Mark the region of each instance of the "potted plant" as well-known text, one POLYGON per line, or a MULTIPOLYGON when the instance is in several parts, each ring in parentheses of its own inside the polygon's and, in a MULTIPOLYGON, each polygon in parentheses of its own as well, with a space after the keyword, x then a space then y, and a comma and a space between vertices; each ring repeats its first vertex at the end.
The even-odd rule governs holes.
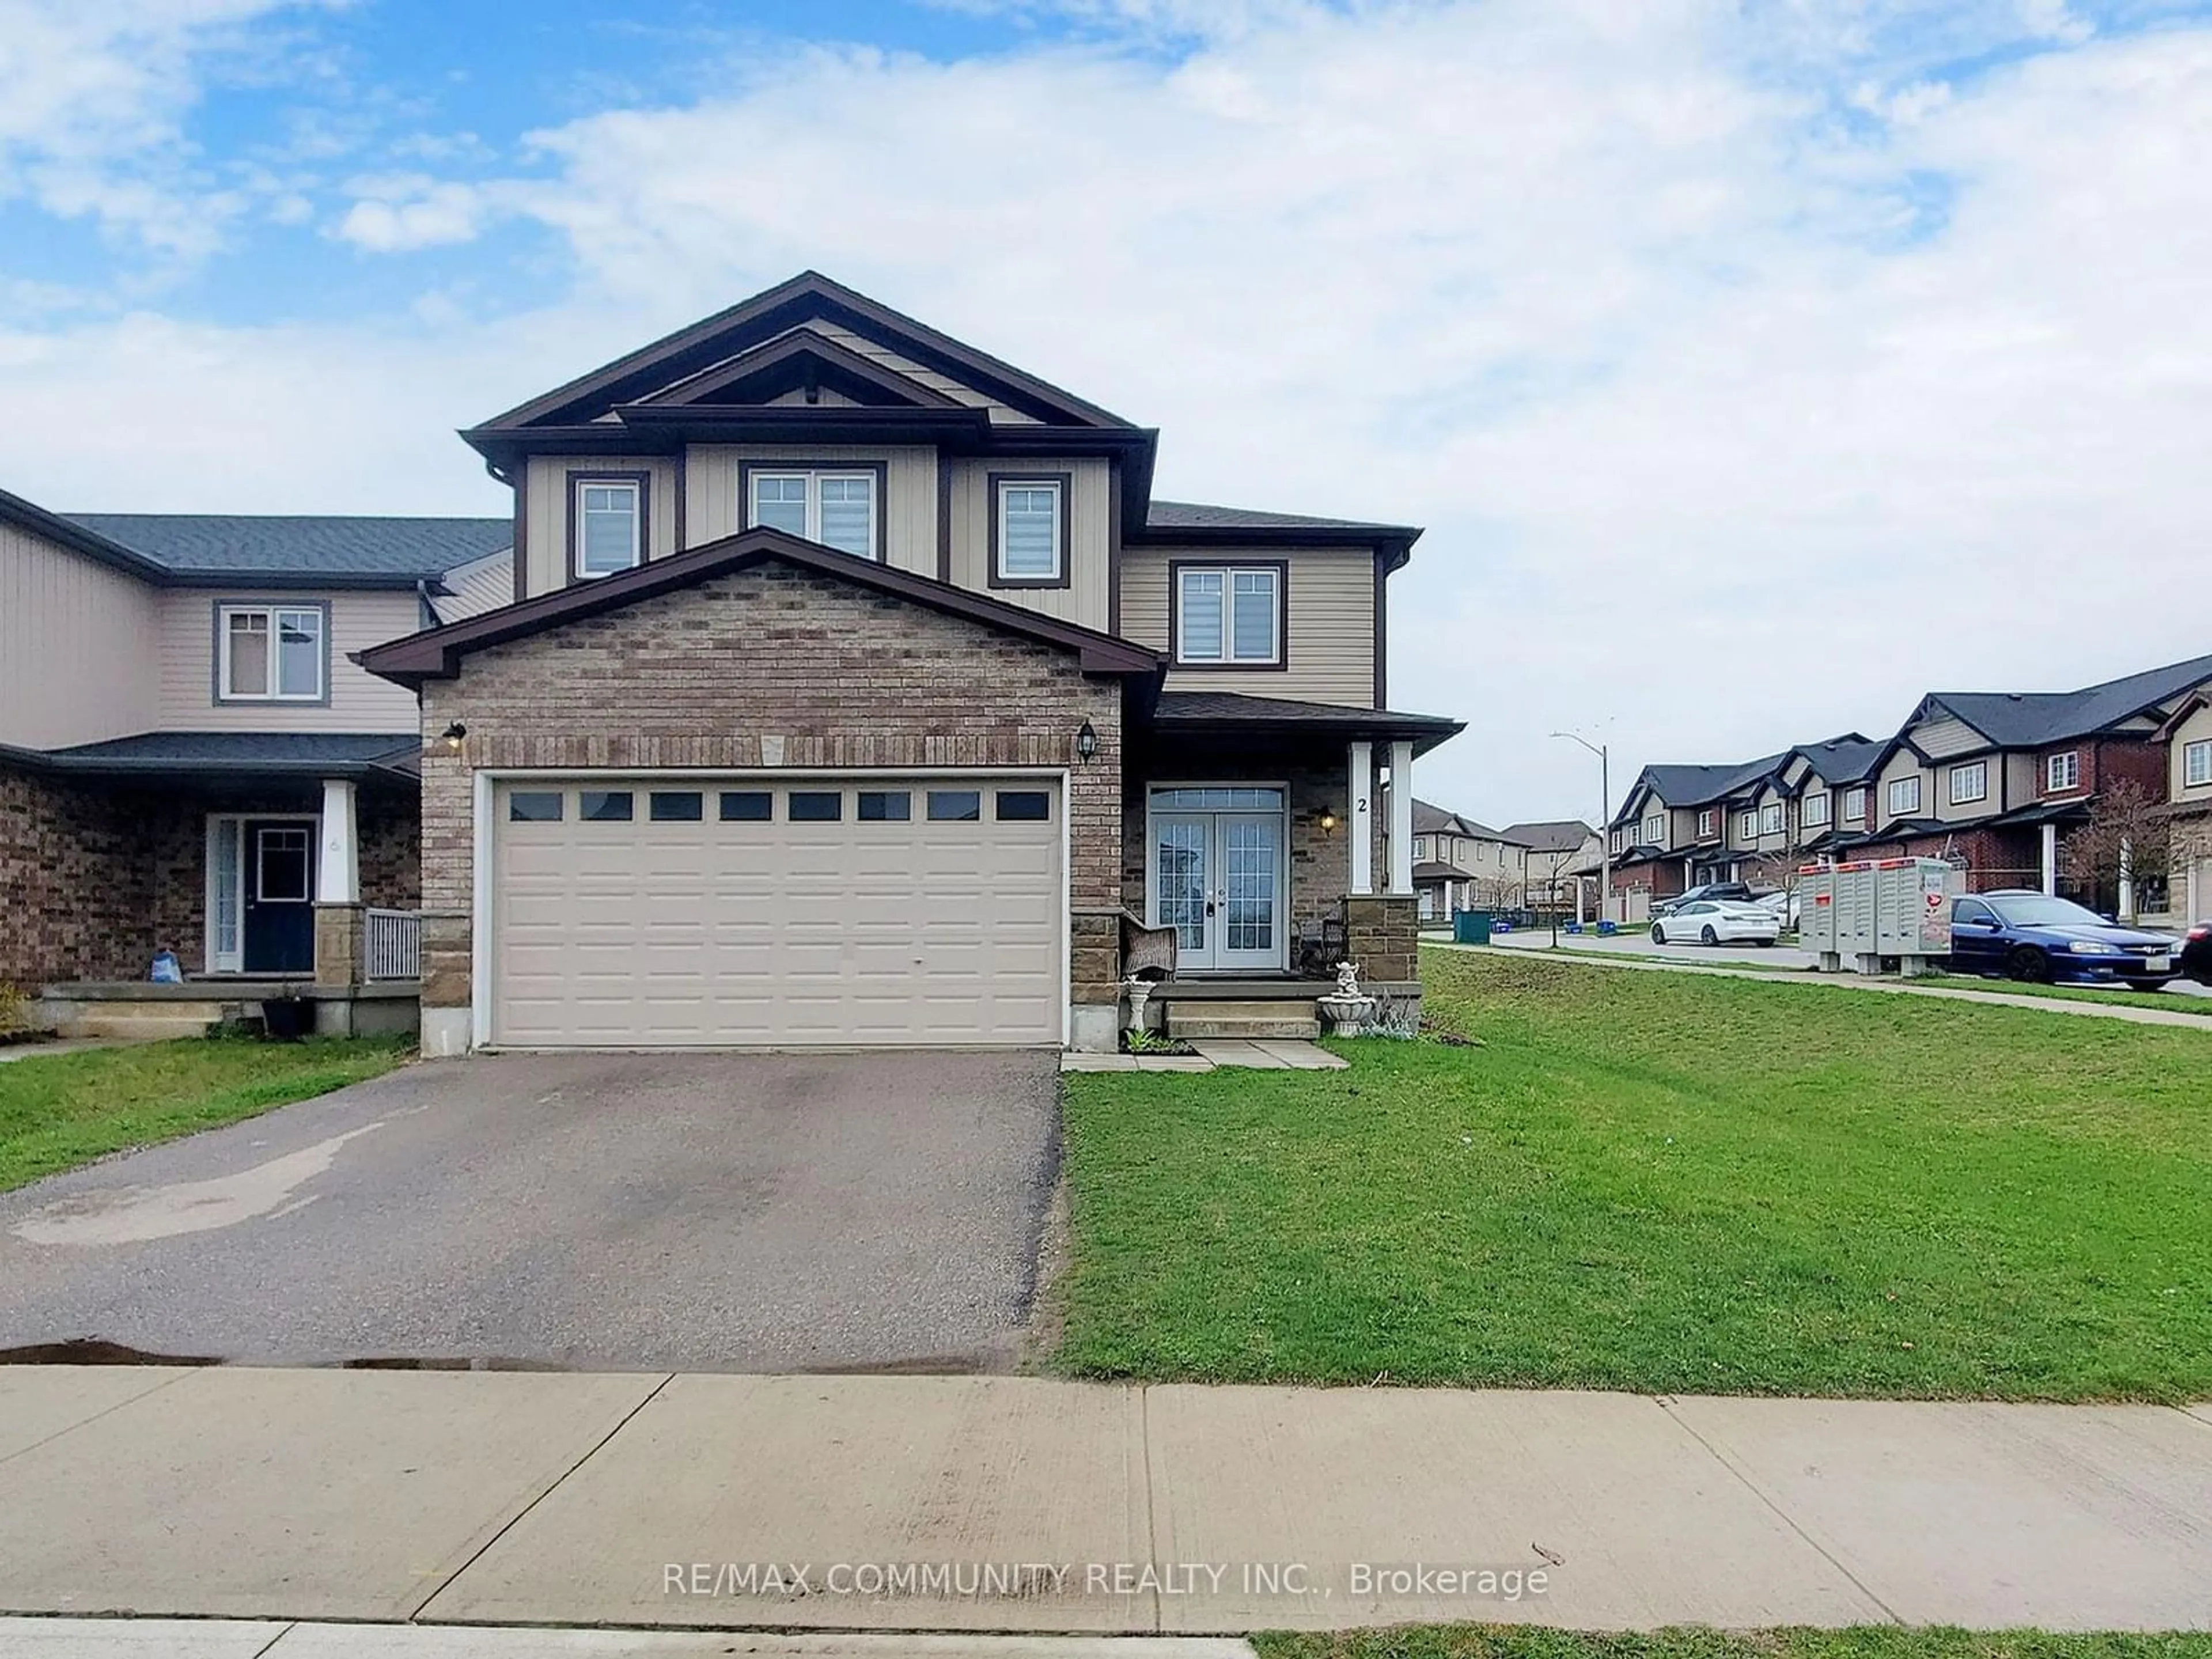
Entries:
POLYGON ((273 1041, 299 1041, 313 1030, 316 1002, 313 997, 303 994, 296 983, 286 983, 279 995, 263 999, 262 1006, 264 1037, 273 1041))

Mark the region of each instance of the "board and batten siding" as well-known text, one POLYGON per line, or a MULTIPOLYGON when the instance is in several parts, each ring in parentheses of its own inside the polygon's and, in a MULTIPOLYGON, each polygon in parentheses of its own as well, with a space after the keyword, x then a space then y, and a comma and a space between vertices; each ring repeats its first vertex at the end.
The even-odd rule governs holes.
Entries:
POLYGON ((526 596, 532 596, 567 586, 568 579, 569 475, 573 472, 611 475, 647 472, 647 558, 664 557, 677 550, 678 470, 673 461, 665 457, 532 456, 527 462, 525 538, 526 541, 526 596))
POLYGON ((151 728, 155 722, 159 596, 150 585, 12 525, 0 524, 0 744, 45 750, 128 735, 151 728))
POLYGON ((742 468, 804 462, 884 468, 883 538, 886 564, 932 577, 938 574, 938 465, 935 451, 927 446, 872 448, 830 445, 725 446, 703 444, 689 448, 684 469, 686 545, 698 545, 733 534, 745 527, 745 504, 739 496, 742 468))
POLYGON ((1044 459, 1024 456, 961 459, 951 465, 951 580, 957 585, 1024 608, 1103 631, 1109 631, 1110 605, 1113 468, 1102 458, 1044 459), (1010 478, 1069 475, 1067 547, 1071 582, 1066 587, 993 587, 989 582, 993 517, 997 509, 989 481, 994 473, 1010 478))
POLYGON ((318 731, 362 733, 415 732, 420 719, 414 693, 370 674, 349 659, 349 654, 417 631, 422 625, 421 603, 413 591, 310 592, 172 588, 161 593, 160 695, 155 728, 181 731, 318 731), (215 694, 216 621, 218 606, 238 604, 329 606, 328 673, 330 696, 327 704, 260 701, 219 703, 215 694))
POLYGON ((1121 562, 1121 634, 1164 652, 1172 651, 1169 634, 1169 573, 1171 563, 1288 562, 1288 601, 1285 644, 1287 665, 1281 670, 1170 670, 1164 686, 1170 691, 1222 691, 1364 707, 1375 706, 1375 559, 1369 549, 1270 549, 1242 553, 1212 549, 1125 549, 1121 562))
POLYGON ((1905 738, 1932 759, 1940 760, 1989 746, 1987 738, 1968 724, 1954 718, 1941 717, 1923 723, 1908 730, 1905 738))

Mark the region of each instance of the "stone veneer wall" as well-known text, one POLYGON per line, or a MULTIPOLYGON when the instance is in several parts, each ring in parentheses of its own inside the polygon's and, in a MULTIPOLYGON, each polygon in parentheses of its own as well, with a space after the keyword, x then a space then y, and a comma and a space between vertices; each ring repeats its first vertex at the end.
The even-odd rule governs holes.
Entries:
POLYGON ((426 1010, 470 1006, 475 774, 480 769, 652 769, 658 767, 828 769, 1068 767, 1073 1000, 1082 1005, 1116 1001, 1121 894, 1121 694, 1118 680, 1083 675, 1073 653, 794 567, 770 564, 722 576, 465 657, 457 678, 427 682, 421 702, 426 738, 459 720, 469 729, 461 754, 432 744, 424 758, 422 845, 426 1010), (1086 765, 1073 757, 1073 735, 1087 719, 1098 736, 1097 756, 1086 765))

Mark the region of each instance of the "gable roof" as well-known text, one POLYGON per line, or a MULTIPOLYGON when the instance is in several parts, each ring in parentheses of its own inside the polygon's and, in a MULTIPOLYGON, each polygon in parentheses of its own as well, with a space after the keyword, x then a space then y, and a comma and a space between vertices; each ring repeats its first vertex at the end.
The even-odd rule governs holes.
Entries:
POLYGON ((1830 785, 1857 783, 1867 777, 1883 755, 1887 744, 1853 731, 1818 743, 1798 745, 1789 753, 1804 758, 1814 774, 1830 785))
POLYGON ((1930 692, 1905 725, 1908 729, 1938 708, 1957 717, 2002 748, 2037 748, 2089 735, 2151 711, 2170 699, 2212 679, 2212 654, 2136 673, 2070 692, 2045 693, 1930 692))
POLYGON ((1539 821, 1508 825, 1502 833, 1504 839, 1518 842, 1539 853, 1558 853, 1578 849, 1597 833, 1590 825, 1578 820, 1539 821))
POLYGON ((410 688, 458 674, 462 656, 691 586, 708 578, 778 560, 950 614, 1078 653, 1085 672, 1157 677, 1164 663, 1161 654, 1128 641, 983 596, 970 590, 860 558, 775 530, 757 527, 602 578, 578 583, 354 653, 352 659, 369 672, 410 688))
POLYGON ((364 580, 380 586, 411 586, 507 549, 514 537, 510 518, 431 518, 379 516, 73 514, 64 515, 71 524, 149 560, 169 577, 185 582, 313 580, 318 585, 364 580))
POLYGON ((1048 425, 1135 429, 1121 417, 810 270, 698 322, 688 325, 491 418, 468 435, 518 427, 590 423, 617 404, 634 403, 723 363, 808 321, 831 321, 891 347, 902 356, 956 379, 1048 425))
POLYGON ((793 390, 810 391, 827 385, 864 404, 960 409, 958 401, 909 376, 900 375, 804 325, 764 343, 747 349, 721 363, 678 380, 637 401, 635 407, 697 405, 718 399, 726 402, 764 401, 793 390))
POLYGON ((1669 806, 1696 806, 1717 802, 1759 783, 1775 772, 1788 757, 1785 752, 1734 764, 1664 764, 1646 766, 1637 781, 1669 806))

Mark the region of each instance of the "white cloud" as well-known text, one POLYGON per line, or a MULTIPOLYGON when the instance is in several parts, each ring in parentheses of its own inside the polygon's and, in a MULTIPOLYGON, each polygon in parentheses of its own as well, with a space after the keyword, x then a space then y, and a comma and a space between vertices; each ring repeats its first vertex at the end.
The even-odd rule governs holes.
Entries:
MULTIPOLYGON (((1095 41, 945 64, 877 52, 805 52, 694 106, 617 110, 535 136, 536 176, 468 186, 422 175, 362 192, 340 233, 366 248, 452 244, 516 214, 565 240, 576 282, 492 327, 440 294, 380 329, 247 332, 185 329, 153 319, 0 347, 0 410, 64 405, 86 422, 126 397, 152 436, 210 406, 206 434, 141 444, 125 480, 61 421, 16 446, 23 490, 60 505, 484 508, 480 477, 450 430, 809 264, 1163 430, 1163 495, 1425 522, 1431 532, 1394 587, 1392 701, 1471 722, 1425 769, 1422 792, 1492 820, 1595 809, 1586 757, 1545 733, 1610 722, 1617 789, 1642 760, 1738 758, 1847 727, 1887 730, 1930 684, 2062 685, 2212 649, 2201 550, 2212 501, 2201 434, 2212 427, 2212 175, 2200 166, 2212 97, 2212 29, 2094 38, 2072 13, 2006 0, 1947 9, 1932 39, 1895 0, 1778 8, 1755 38, 1719 0, 1486 0, 1486 3, 1249 7, 1180 57, 1095 41), (2051 50, 1973 77, 1943 66, 2007 42, 2051 50)), ((1206 9, 1103 0, 1089 11, 1151 29, 1189 26, 1206 9)), ((552 282, 535 254, 509 288, 552 282)))

